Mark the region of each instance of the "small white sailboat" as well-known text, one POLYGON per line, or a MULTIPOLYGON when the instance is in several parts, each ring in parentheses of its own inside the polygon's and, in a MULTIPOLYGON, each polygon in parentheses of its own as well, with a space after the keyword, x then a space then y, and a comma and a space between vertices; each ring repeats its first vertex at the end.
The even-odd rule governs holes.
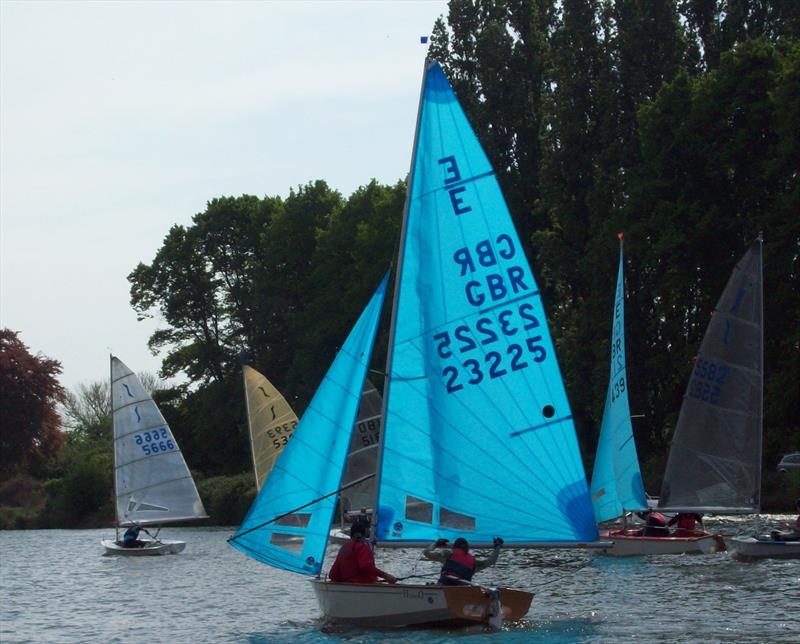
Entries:
POLYGON ((609 384, 590 489, 596 517, 599 523, 623 518, 623 527, 601 531, 600 539, 611 542, 611 547, 601 549, 599 553, 615 556, 627 556, 696 553, 711 553, 724 548, 724 543, 719 537, 700 531, 690 534, 670 535, 668 531, 662 536, 645 536, 641 527, 627 527, 627 513, 649 510, 650 506, 644 488, 632 428, 628 394, 628 382, 626 370, 624 321, 623 233, 619 233, 619 262, 613 314, 610 371, 609 384))
MULTIPOLYGON (((113 424, 115 501, 117 529, 137 525, 146 531, 146 527, 208 518, 187 465, 166 421, 137 376, 120 359, 111 356, 111 392, 113 424)), ((139 541, 140 547, 126 547, 119 537, 101 540, 106 555, 143 556, 177 554, 185 548, 186 542, 160 539, 157 532, 151 539, 139 541)))
MULTIPOLYGON (((436 61, 426 61, 401 240, 390 333, 382 431, 376 469, 375 534, 380 546, 410 547, 430 544, 438 538, 467 537, 473 548, 488 547, 499 534, 510 547, 581 547, 596 542, 598 534, 571 414, 537 286, 493 171, 447 79, 436 61)), ((388 274, 344 343, 287 446, 236 534, 229 539, 232 546, 266 564, 317 577, 311 582, 325 618, 367 625, 395 626, 440 623, 493 623, 522 618, 530 607, 533 593, 509 588, 405 584, 355 584, 324 581, 322 565, 337 494, 341 484, 357 408, 375 338, 388 274)))

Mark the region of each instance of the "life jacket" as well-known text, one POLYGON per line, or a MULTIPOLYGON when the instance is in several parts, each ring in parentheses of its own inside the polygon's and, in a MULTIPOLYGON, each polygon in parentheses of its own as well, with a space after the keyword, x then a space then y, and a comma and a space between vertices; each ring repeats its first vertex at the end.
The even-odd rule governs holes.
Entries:
POLYGON ((439 583, 443 583, 448 577, 470 581, 475 571, 475 557, 459 548, 455 548, 450 556, 445 563, 442 569, 439 583))
POLYGON ((654 511, 648 515, 647 525, 653 527, 666 527, 667 523, 665 517, 660 513, 654 511))
POLYGON ((677 522, 677 529, 681 530, 690 531, 694 531, 696 524, 696 515, 692 514, 679 514, 677 522))

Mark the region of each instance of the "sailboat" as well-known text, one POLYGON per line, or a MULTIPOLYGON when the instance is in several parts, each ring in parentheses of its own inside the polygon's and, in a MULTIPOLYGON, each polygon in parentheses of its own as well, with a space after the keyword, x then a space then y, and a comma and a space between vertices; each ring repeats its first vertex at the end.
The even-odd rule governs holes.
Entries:
MULTIPOLYGON (((111 356, 111 392, 114 450, 114 481, 117 528, 138 525, 143 527, 190 521, 208 518, 190 472, 171 430, 157 406, 136 375, 118 358, 111 356)), ((141 556, 175 554, 184 550, 186 542, 160 539, 157 531, 151 540, 144 540, 144 547, 125 548, 119 538, 101 540, 107 555, 141 556)))
POLYGON ((243 376, 245 388, 245 398, 252 456, 257 490, 260 490, 298 423, 298 419, 288 402, 266 377, 248 365, 243 365, 243 376))
POLYGON ((737 264, 716 306, 701 344, 684 398, 672 443, 658 506, 668 511, 723 514, 751 514, 759 512, 763 411, 763 306, 762 239, 760 235, 737 264))
MULTIPOLYGON (((360 402, 358 415, 351 439, 340 497, 341 519, 340 526, 331 529, 331 540, 341 542, 350 540, 345 526, 363 513, 365 517, 371 516, 371 506, 374 501, 374 478, 377 449, 380 435, 381 397, 374 385, 366 379, 360 402)), ((257 492, 260 490, 298 423, 298 418, 284 397, 263 374, 248 365, 243 365, 243 375, 250 442, 257 492)))
MULTIPOLYGON (((384 423, 378 454, 374 524, 378 545, 406 547, 428 545, 438 538, 466 537, 474 548, 487 547, 497 535, 513 547, 581 547, 597 541, 598 533, 571 413, 538 289, 491 166, 438 62, 426 60, 394 289, 382 415, 384 423)), ((339 490, 358 398, 366 373, 386 283, 386 277, 335 359, 289 443, 230 545, 265 563, 308 575, 325 618, 367 625, 394 626, 436 623, 477 623, 519 619, 528 611, 533 595, 517 589, 413 584, 352 584, 324 581, 322 566, 335 497, 339 490)))
POLYGON ((601 532, 601 539, 611 542, 611 547, 600 550, 601 555, 625 556, 656 554, 678 554, 692 552, 713 552, 720 546, 718 538, 707 533, 677 536, 643 536, 639 528, 626 526, 627 513, 647 510, 648 506, 632 429, 625 358, 623 233, 619 233, 619 262, 612 322, 610 376, 590 490, 596 518, 599 523, 623 517, 624 527, 601 532))

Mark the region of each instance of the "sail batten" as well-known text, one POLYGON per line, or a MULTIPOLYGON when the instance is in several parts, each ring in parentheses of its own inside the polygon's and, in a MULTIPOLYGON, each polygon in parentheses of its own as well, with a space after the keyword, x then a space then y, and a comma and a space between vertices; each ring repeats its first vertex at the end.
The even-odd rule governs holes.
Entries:
POLYGON ((571 414, 537 287, 492 168, 439 65, 429 60, 425 72, 403 229, 387 369, 385 426, 379 484, 377 538, 381 541, 417 541, 465 535, 470 541, 489 541, 501 530, 506 542, 561 541, 593 541, 597 534, 571 414))

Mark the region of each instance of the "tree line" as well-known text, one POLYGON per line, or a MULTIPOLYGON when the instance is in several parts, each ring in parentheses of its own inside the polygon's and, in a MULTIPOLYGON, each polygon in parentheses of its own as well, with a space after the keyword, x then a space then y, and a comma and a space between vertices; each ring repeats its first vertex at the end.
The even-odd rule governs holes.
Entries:
MULTIPOLYGON (((450 0, 448 14, 435 23, 428 54, 441 62, 495 169, 542 293, 587 467, 590 472, 606 393, 618 230, 626 234, 626 327, 629 391, 635 434, 647 490, 657 494, 671 436, 694 358, 712 310, 736 262, 760 231, 764 236, 765 338, 764 499, 778 505, 799 492, 768 474, 783 453, 800 449, 800 197, 798 125, 800 116, 800 3, 782 0, 450 0)), ((173 225, 155 257, 136 266, 129 275, 131 304, 141 318, 158 315, 165 323, 150 339, 150 347, 163 355, 161 377, 184 376, 185 384, 156 392, 156 397, 192 469, 213 481, 221 496, 241 494, 250 465, 241 375, 243 360, 266 374, 301 414, 350 326, 396 255, 406 182, 384 185, 372 180, 346 197, 318 179, 291 190, 287 196, 218 196, 186 226, 173 225)), ((372 368, 383 372, 387 329, 383 323, 372 368)), ((63 479, 71 463, 52 474, 63 479)), ((106 432, 87 441, 109 440, 106 432)))

